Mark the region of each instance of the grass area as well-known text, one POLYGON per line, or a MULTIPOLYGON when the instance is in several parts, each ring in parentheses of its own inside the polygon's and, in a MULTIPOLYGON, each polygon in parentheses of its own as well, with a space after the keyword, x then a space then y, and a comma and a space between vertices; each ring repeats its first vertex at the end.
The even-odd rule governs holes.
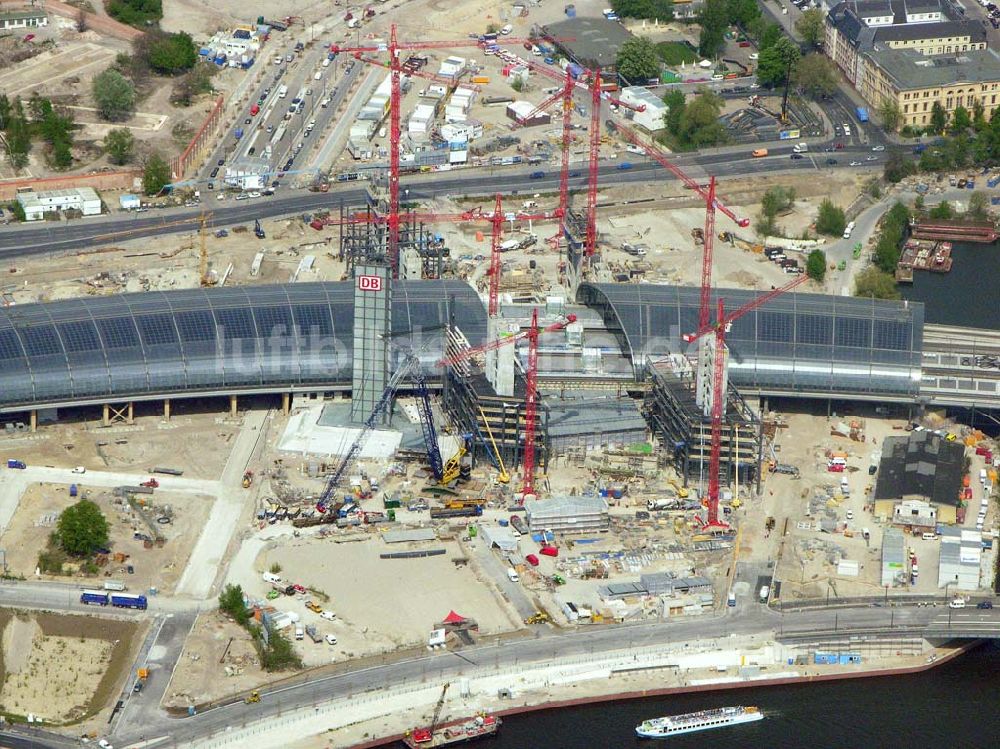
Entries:
POLYGON ((655 48, 657 53, 664 63, 669 66, 677 66, 683 63, 692 63, 697 62, 698 58, 696 50, 687 42, 681 42, 671 41, 656 43, 655 48))

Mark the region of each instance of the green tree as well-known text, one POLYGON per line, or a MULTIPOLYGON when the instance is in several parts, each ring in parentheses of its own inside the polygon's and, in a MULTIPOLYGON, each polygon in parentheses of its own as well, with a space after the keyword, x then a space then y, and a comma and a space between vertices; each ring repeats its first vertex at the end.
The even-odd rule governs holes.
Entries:
POLYGON ((11 113, 11 104, 9 99, 6 94, 0 93, 0 130, 6 129, 9 117, 11 113))
POLYGON ((820 8, 809 8, 803 12, 799 19, 795 23, 795 29, 805 42, 813 47, 820 47, 824 41, 825 35, 825 14, 820 8))
POLYGON ((92 86, 94 100, 100 115, 105 119, 111 121, 123 121, 131 117, 136 101, 136 92, 131 82, 115 69, 109 68, 94 78, 92 86))
POLYGON ((31 143, 31 133, 23 109, 20 98, 16 98, 11 110, 5 131, 8 156, 11 163, 17 170, 27 166, 31 143))
POLYGON ((705 0, 698 14, 698 19, 701 29, 699 39, 699 52, 703 57, 715 59, 722 51, 725 44, 725 34, 729 25, 729 14, 726 0, 705 0))
POLYGON ((197 60, 197 49, 190 35, 185 32, 171 34, 161 33, 152 35, 145 48, 148 65, 154 71, 162 74, 171 75, 181 73, 194 67, 197 60))
POLYGON ((884 97, 878 106, 878 115, 885 130, 889 132, 896 132, 899 128, 902 122, 902 112, 896 99, 889 97, 884 97))
POLYGON ((826 254, 821 250, 815 249, 808 254, 806 264, 806 274, 812 279, 820 283, 824 281, 827 268, 826 254))
POLYGON ((102 548, 107 546, 109 537, 109 524, 99 508, 93 501, 81 500, 62 512, 59 517, 56 531, 59 547, 69 554, 76 556, 87 556, 102 548))
POLYGON ((266 647, 261 640, 258 645, 261 660, 261 664, 265 671, 272 672, 293 669, 301 669, 303 666, 301 658, 297 655, 290 640, 280 632, 274 631, 269 634, 268 641, 266 647))
POLYGON ((756 0, 727 0, 727 13, 729 22, 745 29, 761 16, 761 10, 756 0))
POLYGON ((106 0, 106 10, 111 17, 123 23, 139 27, 146 26, 162 18, 162 0, 106 0))
POLYGON ((616 71, 630 82, 637 84, 644 84, 647 80, 659 78, 660 68, 660 61, 654 45, 647 37, 632 37, 624 42, 621 46, 616 57, 616 71))
POLYGON ((664 123, 665 127, 672 135, 678 135, 680 123, 685 108, 686 96, 680 89, 671 89, 663 98, 664 103, 667 105, 668 109, 664 116, 664 123))
POLYGON ((985 117, 985 109, 982 101, 978 99, 973 103, 972 118, 972 126, 976 133, 981 133, 987 130, 989 125, 985 117))
POLYGON ((860 272, 855 279, 855 296, 859 297, 891 300, 900 298, 900 294, 893 276, 873 266, 860 272))
POLYGON ((889 154, 884 166, 883 176, 886 181, 893 184, 897 183, 916 172, 916 166, 912 159, 897 151, 894 151, 889 154))
POLYGON ((718 96, 710 92, 704 91, 686 104, 680 118, 678 129, 679 140, 684 144, 697 148, 718 144, 726 139, 725 127, 718 121, 724 101, 718 96))
POLYGON ((947 220, 954 217, 954 212, 951 204, 948 200, 943 200, 930 209, 928 216, 932 219, 943 220, 947 220))
POLYGON ((782 37, 772 46, 762 50, 759 54, 757 73, 757 80, 762 85, 771 87, 783 85, 793 67, 800 61, 801 55, 799 48, 789 37, 782 37))
POLYGON ((123 165, 131 161, 134 151, 134 138, 131 132, 125 128, 119 128, 110 131, 104 140, 104 146, 111 162, 117 165, 123 165))
POLYGON ((666 22, 672 20, 674 15, 672 0, 612 0, 611 5, 616 14, 623 18, 652 19, 666 22))
POLYGON ((777 43, 779 39, 786 38, 783 30, 778 24, 770 23, 763 27, 761 33, 758 44, 758 51, 761 52, 772 47, 777 43))
POLYGON ((987 219, 989 206, 989 196, 984 192, 976 190, 970 197, 968 205, 968 215, 973 218, 979 220, 987 219))
POLYGON ((837 90, 838 81, 833 62, 827 57, 820 53, 811 53, 804 56, 795 66, 793 73, 793 81, 799 90, 812 98, 817 99, 830 96, 837 90))
POLYGON ((957 106, 953 114, 950 128, 952 135, 957 135, 966 133, 972 125, 972 118, 968 109, 963 106, 957 106))
POLYGON ((923 195, 918 194, 914 201, 914 209, 917 213, 921 213, 924 209, 925 205, 925 200, 923 195))
POLYGON ((246 626, 250 620, 250 614, 245 605, 244 600, 244 593, 240 585, 227 584, 218 597, 219 609, 233 618, 236 622, 242 626, 246 626))
POLYGON ((939 134, 943 132, 948 123, 948 115, 946 111, 939 101, 934 101, 932 105, 931 112, 930 121, 928 125, 928 129, 935 134, 939 134))
POLYGON ((762 215, 773 218, 783 211, 788 210, 793 205, 795 198, 795 190, 791 187, 775 186, 767 190, 762 198, 761 207, 761 211, 762 215))
POLYGON ((157 195, 170 181, 170 174, 169 167, 162 157, 157 153, 153 153, 147 160, 144 166, 143 181, 143 189, 146 195, 157 195))
POLYGON ((829 198, 823 200, 819 207, 816 223, 816 231, 819 233, 833 236, 842 235, 846 226, 846 219, 844 210, 834 205, 829 198))

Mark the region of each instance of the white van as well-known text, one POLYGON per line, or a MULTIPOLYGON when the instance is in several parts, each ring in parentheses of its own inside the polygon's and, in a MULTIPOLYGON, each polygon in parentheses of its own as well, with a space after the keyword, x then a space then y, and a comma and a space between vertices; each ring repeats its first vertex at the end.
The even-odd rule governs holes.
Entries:
POLYGON ((760 602, 766 604, 768 601, 770 591, 769 586, 765 585, 760 588, 759 596, 760 602))
POLYGON ((501 28, 500 33, 503 35, 508 35, 512 32, 513 28, 512 24, 507 24, 501 28))
POLYGON ((519 576, 516 570, 512 567, 508 567, 506 571, 508 577, 510 581, 515 583, 519 582, 519 576))
POLYGON ((300 624, 296 624, 294 632, 295 640, 304 640, 304 627, 300 624))
POLYGON ((263 574, 263 578, 265 582, 272 583, 282 583, 282 578, 278 575, 265 571, 263 574))
POLYGON ((937 537, 935 533, 931 532, 926 532, 922 534, 922 539, 930 541, 936 540, 937 537))

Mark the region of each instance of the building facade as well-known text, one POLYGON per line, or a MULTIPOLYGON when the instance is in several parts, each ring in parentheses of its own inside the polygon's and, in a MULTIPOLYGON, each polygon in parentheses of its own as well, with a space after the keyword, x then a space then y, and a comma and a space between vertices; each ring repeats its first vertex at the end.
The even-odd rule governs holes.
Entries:
POLYGON ((940 103, 950 117, 960 105, 971 112, 977 104, 982 105, 987 121, 997 106, 1000 93, 1000 55, 994 50, 980 48, 951 54, 926 55, 914 49, 890 49, 874 50, 863 55, 856 87, 863 98, 875 108, 888 99, 896 103, 902 116, 900 124, 923 128, 930 123, 934 102, 940 103))
POLYGON ((44 27, 48 25, 47 17, 44 11, 33 9, 18 10, 8 11, 0 13, 0 30, 7 30, 44 27))
POLYGON ((85 187, 69 189, 44 191, 36 192, 32 190, 19 192, 16 199, 24 211, 26 221, 42 220, 46 214, 56 213, 67 210, 78 210, 83 216, 100 215, 102 211, 101 199, 93 188, 85 187))

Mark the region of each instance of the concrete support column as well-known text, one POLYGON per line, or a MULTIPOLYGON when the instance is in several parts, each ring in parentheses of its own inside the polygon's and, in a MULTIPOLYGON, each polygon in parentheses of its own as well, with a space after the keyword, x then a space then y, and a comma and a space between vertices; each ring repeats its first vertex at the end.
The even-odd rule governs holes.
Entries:
POLYGON ((165 421, 169 421, 171 416, 171 403, 170 399, 164 399, 163 406, 163 417, 165 421))
POLYGON ((290 411, 290 394, 286 392, 282 394, 282 411, 283 415, 287 416, 290 411))
POLYGON ((236 418, 237 414, 237 407, 238 401, 236 395, 230 395, 230 418, 236 418))
POLYGON ((37 432, 37 410, 33 409, 29 411, 29 416, 30 432, 37 432))
POLYGON ((128 402, 127 418, 126 422, 130 425, 134 423, 134 413, 133 402, 128 402))
POLYGON ((109 404, 105 403, 102 407, 103 411, 102 420, 102 424, 106 427, 110 425, 110 408, 109 404))

